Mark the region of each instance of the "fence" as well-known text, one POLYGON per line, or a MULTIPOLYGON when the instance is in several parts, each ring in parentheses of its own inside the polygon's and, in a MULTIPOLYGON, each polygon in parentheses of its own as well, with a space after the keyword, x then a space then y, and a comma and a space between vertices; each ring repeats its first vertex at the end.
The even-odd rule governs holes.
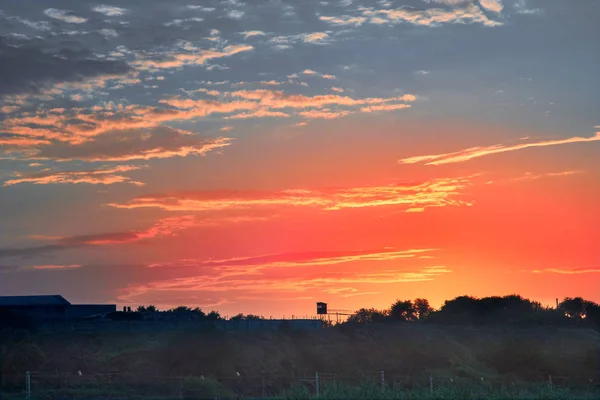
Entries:
POLYGON ((307 330, 318 330, 323 328, 323 321, 319 319, 294 319, 286 320, 280 319, 248 320, 238 321, 232 320, 208 321, 180 320, 135 321, 117 321, 105 320, 87 321, 53 322, 40 324, 38 330, 42 333, 96 332, 103 332, 176 331, 183 330, 198 331, 210 329, 230 331, 277 330, 282 329, 307 330))
POLYGON ((203 399, 266 399, 287 394, 296 398, 340 396, 340 392, 347 394, 359 390, 369 393, 371 399, 401 392, 418 392, 431 398, 449 391, 460 394, 465 392, 485 394, 496 393, 514 394, 524 390, 534 393, 566 390, 590 393, 600 393, 600 388, 592 378, 579 378, 552 376, 537 382, 518 382, 507 380, 489 380, 484 377, 472 378, 434 374, 418 376, 379 371, 357 375, 351 375, 317 372, 309 376, 275 375, 252 376, 237 373, 232 376, 219 377, 211 376, 194 376, 180 377, 114 373, 88 374, 82 371, 70 374, 58 373, 53 374, 28 372, 15 375, 2 375, 0 382, 0 394, 2 400, 75 399, 167 399, 180 400, 203 399))

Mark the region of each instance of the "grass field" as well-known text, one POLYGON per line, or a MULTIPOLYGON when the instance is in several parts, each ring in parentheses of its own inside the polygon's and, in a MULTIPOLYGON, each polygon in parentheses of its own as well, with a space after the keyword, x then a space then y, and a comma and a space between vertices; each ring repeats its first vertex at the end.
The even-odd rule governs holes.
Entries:
POLYGON ((32 399, 69 398, 103 398, 125 396, 129 398, 219 398, 284 396, 292 400, 315 395, 315 372, 319 372, 320 399, 360 398, 405 399, 429 398, 458 399, 517 399, 546 398, 551 399, 600 398, 600 333, 594 330, 554 328, 521 329, 492 327, 464 328, 406 324, 347 328, 334 328, 316 332, 284 332, 172 333, 130 334, 124 333, 21 336, 3 339, 2 362, 4 399, 23 397, 25 371, 31 371, 32 399), (384 373, 383 391, 380 373, 381 369, 384 373), (433 394, 428 378, 433 377, 433 394), (549 376, 555 377, 550 387, 549 376))

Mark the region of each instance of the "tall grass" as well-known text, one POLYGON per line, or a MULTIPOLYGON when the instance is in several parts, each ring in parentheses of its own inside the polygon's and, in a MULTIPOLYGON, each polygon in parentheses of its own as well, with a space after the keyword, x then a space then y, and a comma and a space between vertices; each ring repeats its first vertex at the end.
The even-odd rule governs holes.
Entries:
MULTIPOLYGON (((559 385, 567 384, 573 388, 590 388, 594 382, 600 382, 600 332, 585 329, 551 328, 445 327, 406 324, 360 327, 333 328, 315 332, 233 332, 203 333, 183 332, 66 334, 5 336, 2 340, 3 391, 22 391, 25 371, 31 371, 34 375, 69 375, 72 383, 96 374, 113 374, 112 390, 117 390, 119 385, 130 393, 144 393, 145 388, 170 396, 178 393, 179 377, 212 377, 225 391, 245 396, 277 395, 291 389, 299 380, 314 377, 316 371, 350 377, 346 381, 338 378, 337 382, 323 381, 322 394, 339 398, 357 392, 368 395, 370 386, 359 384, 369 377, 377 380, 380 370, 384 370, 389 391, 382 393, 377 383, 372 390, 374 396, 389 396, 383 398, 417 398, 421 395, 428 396, 428 376, 433 375, 435 395, 442 396, 456 395, 474 399, 472 391, 483 390, 489 398, 495 391, 506 390, 495 398, 510 395, 517 388, 485 387, 489 381, 518 383, 519 392, 510 398, 539 398, 549 375, 555 376, 559 385), (409 376, 415 382, 414 387, 394 385, 394 377, 409 376), (125 375, 146 376, 132 384, 134 379, 125 375), (441 384, 451 379, 456 383, 450 386, 441 384), (164 377, 161 382, 150 377, 164 377), (83 377, 78 377, 77 371, 83 371, 83 377)), ((314 385, 295 389, 314 393, 314 385)), ((40 382, 32 381, 32 390, 42 387, 40 382)), ((550 395, 561 396, 561 388, 556 388, 550 395)), ((100 382, 90 382, 90 390, 100 382)), ((68 385, 60 390, 76 390, 68 385)), ((188 393, 194 393, 190 385, 188 393)))
POLYGON ((284 393, 281 399, 290 400, 318 399, 323 400, 380 400, 415 400, 419 399, 430 400, 444 399, 451 400, 519 400, 545 399, 552 400, 594 400, 600 398, 600 390, 596 389, 582 390, 577 390, 566 388, 551 388, 547 385, 542 384, 508 385, 497 388, 484 385, 456 385, 438 386, 432 390, 428 388, 410 389, 382 388, 377 382, 369 382, 361 385, 334 384, 324 385, 318 396, 306 386, 295 386, 284 393))

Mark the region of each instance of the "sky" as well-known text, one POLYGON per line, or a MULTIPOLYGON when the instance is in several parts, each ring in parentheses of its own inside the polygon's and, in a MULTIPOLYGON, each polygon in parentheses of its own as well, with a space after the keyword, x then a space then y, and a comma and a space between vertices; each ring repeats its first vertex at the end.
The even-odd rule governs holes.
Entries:
POLYGON ((600 208, 600 95, 599 1, 529 0, 202 0, 64 0, 0 1, 0 295, 60 294, 74 303, 114 303, 121 307, 153 304, 164 309, 182 304, 232 315, 242 312, 272 316, 313 316, 318 301, 328 302, 330 309, 386 308, 397 299, 428 298, 434 307, 460 295, 484 296, 516 294, 548 304, 569 295, 600 302, 600 208))

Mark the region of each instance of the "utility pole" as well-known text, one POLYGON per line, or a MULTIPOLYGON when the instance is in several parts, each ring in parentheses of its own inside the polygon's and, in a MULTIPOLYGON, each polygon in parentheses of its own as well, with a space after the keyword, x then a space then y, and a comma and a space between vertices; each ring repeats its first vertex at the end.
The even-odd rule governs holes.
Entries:
POLYGON ((31 394, 30 377, 30 373, 28 370, 26 373, 26 400, 31 400, 31 394))

